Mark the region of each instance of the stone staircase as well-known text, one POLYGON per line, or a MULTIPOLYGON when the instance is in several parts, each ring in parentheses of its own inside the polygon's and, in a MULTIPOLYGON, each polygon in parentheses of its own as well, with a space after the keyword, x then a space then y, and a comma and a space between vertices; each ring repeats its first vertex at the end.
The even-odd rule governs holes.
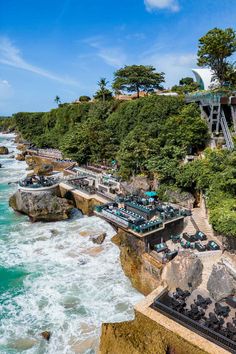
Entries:
MULTIPOLYGON (((204 212, 199 208, 193 208, 192 211, 192 216, 185 218, 185 227, 183 231, 193 235, 196 231, 200 230, 207 235, 208 240, 215 240, 219 245, 220 241, 214 236, 214 233, 212 227, 209 223, 207 218, 204 212)), ((201 289, 207 290, 207 285, 208 279, 212 271, 213 265, 217 263, 221 259, 222 255, 222 251, 213 251, 215 252, 203 253, 197 253, 203 263, 203 267, 202 282, 200 286, 201 289)))
POLYGON ((194 234, 195 232, 199 230, 206 234, 209 240, 210 239, 215 239, 214 234, 212 227, 209 223, 207 217, 205 216, 203 211, 199 208, 195 208, 193 209, 192 210, 192 216, 185 219, 185 224, 184 231, 182 232, 186 232, 190 234, 194 234))

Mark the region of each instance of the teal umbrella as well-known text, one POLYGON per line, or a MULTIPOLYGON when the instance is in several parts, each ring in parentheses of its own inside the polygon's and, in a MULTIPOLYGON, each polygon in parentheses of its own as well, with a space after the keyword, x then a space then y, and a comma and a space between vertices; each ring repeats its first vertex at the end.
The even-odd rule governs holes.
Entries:
POLYGON ((154 197, 158 194, 156 192, 152 191, 148 191, 144 193, 146 194, 144 195, 147 195, 149 197, 154 197))

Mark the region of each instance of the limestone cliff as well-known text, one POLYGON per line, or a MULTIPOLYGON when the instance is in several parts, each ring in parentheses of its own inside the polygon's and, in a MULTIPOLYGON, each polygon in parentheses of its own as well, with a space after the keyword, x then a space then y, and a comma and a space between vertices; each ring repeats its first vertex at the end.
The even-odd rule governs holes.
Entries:
POLYGON ((99 354, 190 354, 206 354, 207 352, 197 347, 175 333, 166 329, 151 319, 136 311, 135 318, 133 321, 119 323, 103 324, 100 345, 99 354))
POLYGON ((33 193, 17 191, 15 194, 10 197, 9 204, 14 210, 22 213, 28 215, 33 222, 38 221, 58 221, 68 219, 73 206, 68 200, 59 197, 48 192, 33 193))
POLYGON ((120 229, 119 228, 117 235, 113 237, 113 241, 120 249, 120 258, 122 267, 124 272, 126 276, 130 278, 132 285, 139 291, 145 295, 149 294, 153 290, 160 284, 160 277, 162 266, 160 263, 154 260, 148 259, 148 255, 144 254, 145 253, 144 246, 144 242, 141 240, 120 229))

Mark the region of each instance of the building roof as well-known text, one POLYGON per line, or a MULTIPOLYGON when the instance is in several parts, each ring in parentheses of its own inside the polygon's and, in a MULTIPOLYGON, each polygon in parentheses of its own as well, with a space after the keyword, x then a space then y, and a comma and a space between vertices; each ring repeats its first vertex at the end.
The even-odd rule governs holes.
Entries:
POLYGON ((215 80, 213 78, 213 73, 210 69, 204 68, 198 69, 192 69, 193 72, 195 76, 197 82, 200 86, 200 89, 203 90, 207 90, 211 87, 215 80))

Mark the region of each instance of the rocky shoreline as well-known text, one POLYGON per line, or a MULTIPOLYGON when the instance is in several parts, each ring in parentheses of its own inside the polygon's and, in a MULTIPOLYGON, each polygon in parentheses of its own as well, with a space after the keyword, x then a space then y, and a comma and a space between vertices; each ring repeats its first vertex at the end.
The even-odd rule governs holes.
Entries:
POLYGON ((64 198, 59 197, 49 192, 42 192, 35 194, 18 190, 15 194, 11 196, 9 202, 9 206, 14 210, 23 214, 27 214, 32 222, 40 221, 44 221, 48 222, 53 221, 59 221, 68 219, 72 210, 74 207, 72 202, 64 198))
MULTIPOLYGON (((191 290, 195 289, 202 283, 204 274, 204 267, 200 259, 188 251, 176 257, 175 260, 164 266, 145 252, 143 242, 123 230, 119 229, 111 241, 120 249, 120 260, 122 268, 126 276, 130 279, 132 286, 145 296, 149 294, 162 284, 166 284, 170 289, 174 289, 178 286, 186 290, 191 283, 191 290)), ((135 319, 132 321, 117 323, 103 323, 99 351, 100 354, 126 354, 128 352, 132 354, 152 354, 153 352, 163 354, 171 353, 174 354, 187 354, 190 352, 198 354, 204 354, 208 352, 197 347, 184 338, 177 335, 173 331, 168 331, 163 327, 135 310, 135 319)), ((68 219, 74 203, 62 197, 60 189, 57 193, 41 192, 33 195, 29 193, 21 191, 16 192, 10 199, 9 204, 14 210, 28 215, 31 221, 56 221, 68 219)), ((215 280, 223 275, 228 281, 228 290, 232 292, 232 287, 235 288, 236 281, 232 280, 232 276, 227 276, 220 266, 213 268, 209 282, 213 294, 217 286, 215 280)), ((21 146, 22 154, 18 159, 24 158, 29 167, 38 171, 43 165, 45 161, 39 157, 38 158, 24 156, 24 146, 21 146)), ((91 242, 98 243, 104 241, 106 235, 99 235, 98 240, 95 237, 91 242)), ((87 205, 83 207, 83 201, 80 199, 80 206, 81 210, 87 210, 87 205)))

